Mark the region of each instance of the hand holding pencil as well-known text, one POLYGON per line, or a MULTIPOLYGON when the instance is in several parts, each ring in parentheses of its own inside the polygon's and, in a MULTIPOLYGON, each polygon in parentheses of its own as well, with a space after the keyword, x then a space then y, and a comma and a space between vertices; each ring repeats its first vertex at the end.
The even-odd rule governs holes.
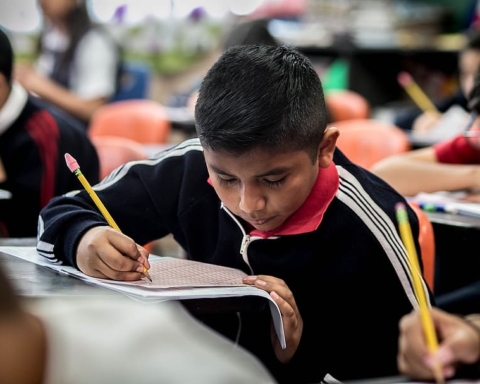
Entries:
POLYGON ((401 72, 398 76, 398 81, 412 99, 418 106, 424 112, 438 112, 437 108, 429 98, 413 79, 411 75, 406 72, 401 72))
POLYGON ((423 327, 419 311, 414 311, 403 317, 400 323, 400 330, 398 360, 398 367, 401 374, 413 379, 426 381, 434 378, 432 373, 435 366, 441 365, 443 376, 448 379, 454 376, 459 366, 463 364, 472 364, 480 360, 480 315, 476 315, 477 319, 476 327, 462 318, 433 307, 430 312, 439 340, 439 346, 435 353, 430 353, 425 339, 423 327))
MULTIPOLYGON (((435 354, 438 348, 437 336, 427 300, 425 289, 426 284, 422 284, 421 272, 412 232, 409 222, 406 208, 403 203, 397 203, 396 208, 397 220, 402 241, 407 251, 408 263, 410 271, 412 276, 414 292, 418 302, 421 321, 425 339, 430 353, 435 354)), ((431 368, 437 384, 444 383, 444 378, 441 365, 435 364, 431 368)))
POLYGON ((108 233, 112 230, 105 229, 105 227, 96 227, 88 230, 79 243, 77 253, 77 262, 81 270, 87 274, 95 277, 108 278, 122 280, 136 280, 139 272, 146 276, 151 282, 152 280, 148 272, 148 252, 143 248, 134 243, 133 240, 120 234, 121 230, 111 216, 82 173, 77 162, 68 152, 64 157, 69 168, 77 177, 111 227, 115 230, 115 233, 108 233), (122 257, 120 258, 112 256, 117 252, 121 253, 122 257))

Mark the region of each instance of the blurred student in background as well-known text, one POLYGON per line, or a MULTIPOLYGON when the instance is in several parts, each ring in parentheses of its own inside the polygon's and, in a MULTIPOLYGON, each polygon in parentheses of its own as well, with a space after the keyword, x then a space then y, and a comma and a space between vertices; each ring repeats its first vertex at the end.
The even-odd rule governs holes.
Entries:
POLYGON ((476 71, 480 64, 480 31, 472 31, 467 36, 467 42, 464 48, 460 51, 458 63, 459 73, 459 88, 455 94, 448 98, 435 102, 438 111, 428 112, 423 113, 418 107, 408 108, 399 112, 394 119, 394 124, 405 130, 412 130, 416 132, 426 132, 432 128, 449 108, 455 105, 467 109, 467 98, 473 86, 474 78, 476 71))
POLYGON ((433 380, 433 369, 439 362, 443 369, 444 377, 448 379, 456 375, 460 377, 480 377, 480 314, 472 314, 464 317, 450 314, 437 308, 432 308, 431 313, 440 346, 435 354, 430 353, 424 335, 424 331, 419 311, 414 311, 403 317, 400 323, 400 331, 398 361, 399 371, 410 378, 421 380, 433 380))
POLYGON ((0 267, 0 383, 29 384, 69 384, 92 383, 138 384, 157 383, 242 384, 246 383, 275 384, 274 380, 267 371, 253 356, 194 320, 178 302, 167 302, 151 305, 137 303, 121 296, 107 298, 51 298, 29 303, 22 302, 15 296, 11 285, 0 267))
POLYGON ((85 0, 38 0, 43 18, 43 29, 39 37, 37 49, 37 59, 34 67, 22 66, 16 70, 16 78, 26 89, 85 123, 86 127, 92 115, 98 107, 108 102, 115 93, 120 72, 121 50, 114 38, 102 27, 93 23, 90 18, 85 0))
POLYGON ((472 113, 471 120, 471 125, 466 132, 451 139, 432 146, 411 151, 384 159, 373 166, 371 171, 386 181, 404 196, 413 196, 421 192, 454 191, 463 190, 467 192, 465 200, 475 202, 480 202, 480 117, 477 117, 480 112, 480 66, 478 66, 472 90, 469 97, 468 108, 472 113))
POLYGON ((81 187, 76 177, 72 175, 65 163, 64 156, 65 152, 71 153, 82 165, 82 171, 87 179, 94 183, 99 181, 99 162, 96 151, 81 124, 72 118, 57 114, 41 103, 34 97, 29 95, 21 85, 12 80, 13 58, 13 49, 7 36, 0 28, 0 188, 11 193, 11 199, 0 199, 0 232, 3 236, 16 237, 34 237, 37 233, 38 213, 53 197, 81 187))

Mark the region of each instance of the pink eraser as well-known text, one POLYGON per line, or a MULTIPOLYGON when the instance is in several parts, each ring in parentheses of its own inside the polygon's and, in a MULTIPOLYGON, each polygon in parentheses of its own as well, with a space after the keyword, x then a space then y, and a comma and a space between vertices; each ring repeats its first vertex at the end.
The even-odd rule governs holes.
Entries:
POLYGON ((412 77, 406 72, 400 72, 398 76, 398 82, 404 87, 409 85, 412 81, 412 77))
POLYGON ((406 208, 404 203, 400 202, 397 202, 395 205, 395 210, 401 210, 406 208))
POLYGON ((65 160, 70 171, 73 172, 79 168, 79 166, 76 160, 68 153, 66 153, 65 156, 65 160))

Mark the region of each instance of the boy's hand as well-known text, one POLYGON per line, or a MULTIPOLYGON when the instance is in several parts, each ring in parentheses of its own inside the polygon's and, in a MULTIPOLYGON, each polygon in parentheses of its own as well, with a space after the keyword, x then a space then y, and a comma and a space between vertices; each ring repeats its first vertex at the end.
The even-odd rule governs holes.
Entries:
POLYGON ((281 311, 286 341, 287 349, 282 349, 272 324, 272 342, 277 358, 284 363, 288 363, 295 353, 299 345, 303 330, 303 321, 297 307, 292 293, 283 280, 271 276, 261 275, 256 276, 248 276, 242 279, 245 284, 253 285, 268 292, 272 298, 276 303, 281 311))
POLYGON ((150 268, 148 260, 149 253, 146 249, 136 243, 130 238, 110 227, 106 226, 98 226, 87 231, 81 239, 77 248, 77 252, 76 256, 78 268, 87 275, 100 278, 128 281, 138 280, 142 278, 143 267, 150 268))
POLYGON ((470 324, 461 318, 432 307, 431 312, 439 343, 439 347, 435 355, 429 352, 426 342, 419 311, 414 311, 403 317, 400 323, 400 331, 398 361, 398 368, 401 373, 415 379, 433 379, 433 368, 438 364, 442 365, 444 377, 449 378, 453 376, 458 363, 469 364, 479 360, 480 356, 480 333, 470 324))

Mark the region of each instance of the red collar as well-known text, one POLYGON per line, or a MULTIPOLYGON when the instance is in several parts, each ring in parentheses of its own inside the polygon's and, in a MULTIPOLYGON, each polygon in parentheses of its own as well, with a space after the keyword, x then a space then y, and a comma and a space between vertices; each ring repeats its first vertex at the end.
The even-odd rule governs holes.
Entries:
POLYGON ((320 168, 318 174, 316 182, 313 187, 311 193, 301 207, 294 213, 279 227, 270 231, 262 231, 255 229, 250 232, 250 235, 265 238, 278 235, 293 235, 311 232, 317 229, 323 219, 324 213, 337 192, 339 185, 339 176, 335 164, 332 162, 328 168, 320 168))
MULTIPOLYGON (((254 228, 249 234, 253 236, 259 236, 263 238, 267 238, 271 236, 284 235, 293 235, 311 232, 317 229, 323 219, 324 213, 336 194, 339 186, 339 176, 335 165, 333 162, 326 168, 320 168, 318 174, 316 181, 309 196, 300 208, 294 213, 279 227, 270 231, 261 231, 254 228)), ((210 177, 207 181, 211 184, 210 177)))

